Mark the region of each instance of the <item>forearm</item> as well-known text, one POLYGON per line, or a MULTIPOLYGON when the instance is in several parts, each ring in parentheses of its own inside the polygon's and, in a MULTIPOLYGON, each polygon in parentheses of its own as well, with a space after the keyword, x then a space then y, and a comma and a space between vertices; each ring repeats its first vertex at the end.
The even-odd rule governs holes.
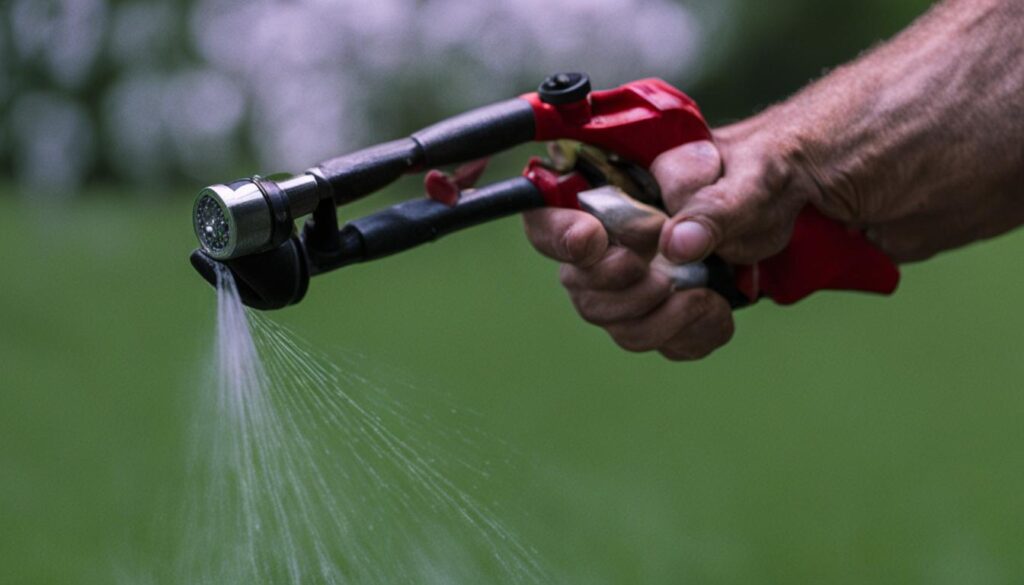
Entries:
POLYGON ((788 127, 795 155, 815 186, 811 201, 829 214, 868 228, 901 260, 915 259, 980 238, 992 236, 1024 223, 1024 3, 1020 0, 950 0, 938 5, 903 33, 849 65, 841 67, 781 105, 762 115, 775 127, 788 127), (931 241, 914 243, 894 241, 907 236, 931 241))

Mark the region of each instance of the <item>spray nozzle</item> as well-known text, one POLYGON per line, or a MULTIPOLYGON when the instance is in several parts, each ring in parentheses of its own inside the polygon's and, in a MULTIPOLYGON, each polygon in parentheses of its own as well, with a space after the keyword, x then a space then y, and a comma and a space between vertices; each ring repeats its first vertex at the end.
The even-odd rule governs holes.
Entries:
POLYGON ((198 194, 193 207, 193 223, 195 232, 204 252, 216 261, 234 259, 274 249, 288 239, 294 231, 293 219, 310 213, 319 202, 316 179, 309 175, 298 175, 279 182, 259 177, 206 187, 198 194))
POLYGON ((193 252, 190 259, 193 266, 209 283, 216 286, 219 266, 226 268, 232 273, 242 300, 247 306, 265 310, 282 308, 302 300, 308 286, 310 271, 304 244, 295 236, 294 218, 310 213, 319 201, 316 179, 309 175, 299 175, 278 181, 257 177, 207 187, 198 194, 193 207, 193 226, 201 247, 193 252))
POLYGON ((303 245, 296 236, 292 236, 277 247, 267 251, 227 260, 217 260, 203 249, 197 249, 191 255, 190 259, 193 266, 210 284, 217 287, 217 272, 220 267, 225 267, 232 273, 240 296, 245 305, 262 310, 278 309, 299 302, 304 296, 308 287, 310 273, 303 245))

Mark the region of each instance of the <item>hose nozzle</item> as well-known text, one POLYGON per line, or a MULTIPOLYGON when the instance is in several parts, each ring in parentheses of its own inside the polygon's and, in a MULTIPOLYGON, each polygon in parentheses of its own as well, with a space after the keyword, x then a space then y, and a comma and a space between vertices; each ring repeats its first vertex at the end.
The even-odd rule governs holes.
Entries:
POLYGON ((227 266, 233 276, 242 301, 248 306, 264 310, 281 308, 296 303, 302 299, 307 289, 310 273, 305 247, 295 234, 294 219, 311 213, 320 201, 315 176, 299 175, 278 182, 259 177, 206 187, 198 194, 193 207, 193 226, 201 247, 191 254, 191 264, 210 284, 217 286, 217 265, 227 266))
POLYGON ((298 175, 281 182, 255 177, 226 184, 212 185, 203 189, 198 195, 193 206, 193 221, 195 233, 204 252, 215 260, 234 259, 274 249, 286 241, 294 231, 293 219, 310 213, 319 201, 316 179, 310 175, 298 175))

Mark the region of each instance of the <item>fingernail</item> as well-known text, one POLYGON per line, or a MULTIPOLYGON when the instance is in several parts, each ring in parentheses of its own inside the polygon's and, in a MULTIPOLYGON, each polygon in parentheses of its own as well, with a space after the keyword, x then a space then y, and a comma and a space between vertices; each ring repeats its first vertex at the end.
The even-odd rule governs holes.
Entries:
POLYGON ((673 227, 666 251, 669 259, 678 262, 691 262, 703 259, 708 252, 711 244, 711 234, 705 226, 695 221, 685 221, 673 227))
POLYGON ((718 151, 712 142, 705 140, 693 142, 687 144, 685 152, 688 154, 698 158, 708 159, 717 158, 718 156, 718 151))

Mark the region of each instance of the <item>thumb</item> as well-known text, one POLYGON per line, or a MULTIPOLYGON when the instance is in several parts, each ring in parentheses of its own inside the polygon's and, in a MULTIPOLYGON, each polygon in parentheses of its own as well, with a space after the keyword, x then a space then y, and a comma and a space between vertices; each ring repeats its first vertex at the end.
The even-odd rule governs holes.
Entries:
POLYGON ((710 254, 716 247, 717 238, 708 218, 701 218, 689 217, 677 222, 667 222, 660 241, 660 248, 664 257, 675 264, 685 264, 702 260, 710 254))
MULTIPOLYGON (((660 155, 651 166, 651 171, 661 187, 663 201, 667 210, 675 216, 663 226, 660 242, 662 252, 671 262, 684 263, 701 260, 714 250, 722 230, 718 229, 711 208, 706 216, 687 209, 701 202, 694 200, 702 190, 715 183, 722 175, 722 159, 718 148, 710 141, 696 141, 679 146, 660 155)), ((699 205, 703 209, 709 206, 699 205)))
POLYGON ((789 239, 796 216, 802 206, 799 200, 790 201, 775 196, 757 181, 725 178, 693 195, 663 227, 659 243, 660 252, 669 260, 676 263, 687 263, 702 260, 714 252, 732 263, 752 263, 776 253, 784 248, 789 239))
POLYGON ((723 174, 722 159, 719 149, 710 141, 703 140, 684 144, 661 154, 655 159, 650 168, 661 189, 663 202, 670 215, 677 213, 697 192, 719 180, 723 174))

